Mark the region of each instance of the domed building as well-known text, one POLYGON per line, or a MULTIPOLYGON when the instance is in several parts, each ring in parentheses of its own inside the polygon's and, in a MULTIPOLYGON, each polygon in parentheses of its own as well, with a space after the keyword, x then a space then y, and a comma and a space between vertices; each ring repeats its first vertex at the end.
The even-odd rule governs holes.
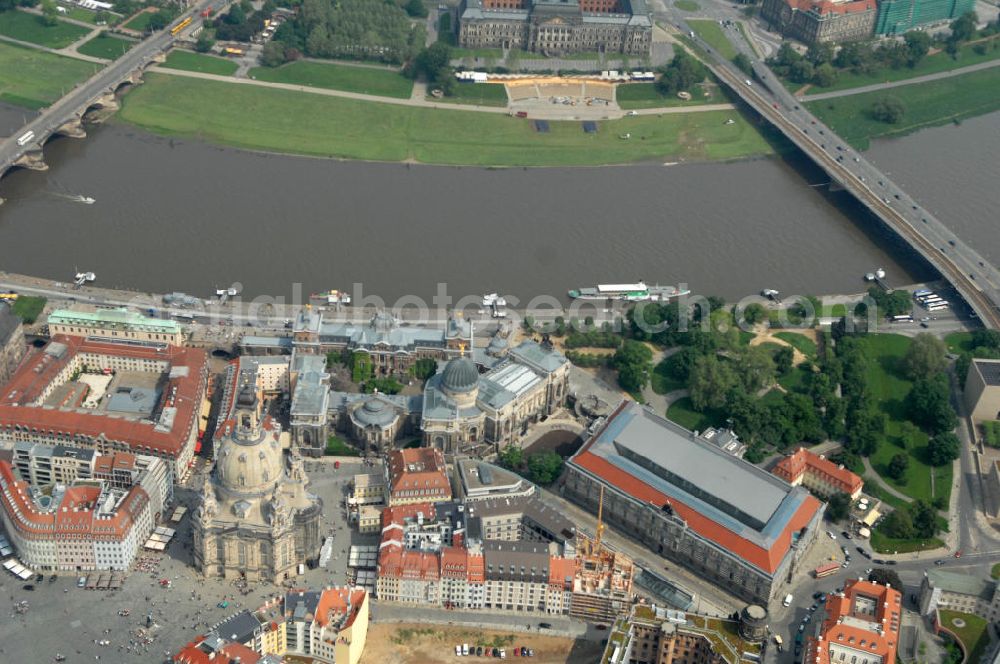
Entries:
POLYGON ((569 363, 562 354, 550 347, 531 341, 526 341, 507 351, 504 344, 491 344, 492 351, 503 354, 503 359, 481 376, 475 361, 463 355, 450 360, 441 372, 429 379, 425 385, 421 419, 424 444, 440 449, 447 454, 459 453, 477 455, 500 449, 524 435, 532 424, 549 415, 564 402, 568 386, 569 363))
POLYGON ((308 480, 303 469, 302 458, 294 447, 287 462, 279 441, 280 427, 268 416, 261 419, 258 400, 252 389, 248 387, 239 394, 233 418, 226 422, 216 456, 214 475, 203 485, 202 500, 193 529, 194 557, 196 565, 205 576, 258 581, 278 582, 295 575, 298 564, 314 561, 318 556, 320 545, 319 527, 321 500, 307 491, 308 480))

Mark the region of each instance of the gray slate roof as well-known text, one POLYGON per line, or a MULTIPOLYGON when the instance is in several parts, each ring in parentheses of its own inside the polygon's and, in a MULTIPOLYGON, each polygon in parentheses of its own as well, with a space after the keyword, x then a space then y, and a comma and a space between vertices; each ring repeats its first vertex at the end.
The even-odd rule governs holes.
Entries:
POLYGON ((21 323, 21 319, 17 316, 13 314, 11 307, 4 303, 0 303, 0 346, 5 346, 18 328, 21 323))

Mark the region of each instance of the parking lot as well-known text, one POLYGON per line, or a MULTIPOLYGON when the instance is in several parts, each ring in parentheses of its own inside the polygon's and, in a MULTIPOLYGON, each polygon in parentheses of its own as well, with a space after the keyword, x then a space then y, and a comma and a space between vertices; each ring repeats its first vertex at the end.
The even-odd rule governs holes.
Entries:
MULTIPOLYGON (((141 569, 133 569, 118 590, 90 590, 77 588, 78 574, 61 574, 52 582, 47 575, 42 582, 31 581, 34 591, 24 590, 26 583, 7 573, 0 574, 0 595, 7 603, 8 619, 0 623, 0 662, 52 662, 59 653, 69 662, 98 661, 133 663, 161 662, 195 636, 237 611, 261 604, 264 598, 282 592, 282 587, 271 584, 252 584, 246 588, 218 579, 204 579, 191 565, 191 519, 196 517, 197 497, 207 464, 199 464, 187 483, 176 488, 178 504, 187 504, 191 510, 180 524, 166 524, 177 529, 177 535, 164 554, 142 553, 141 569), (226 609, 217 605, 228 600, 226 609)), ((352 476, 366 468, 360 463, 343 463, 337 471, 331 461, 307 461, 310 489, 325 501, 321 535, 334 537, 333 553, 328 568, 309 570, 295 581, 295 586, 319 587, 345 584, 347 577, 345 552, 352 542, 372 543, 372 537, 351 533, 341 508, 352 476)))

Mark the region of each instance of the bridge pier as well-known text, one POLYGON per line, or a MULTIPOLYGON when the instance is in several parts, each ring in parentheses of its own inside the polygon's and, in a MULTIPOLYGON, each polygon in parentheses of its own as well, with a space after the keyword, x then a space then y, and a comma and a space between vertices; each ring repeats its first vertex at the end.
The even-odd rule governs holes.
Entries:
POLYGON ((87 135, 79 118, 76 118, 67 122, 56 129, 54 133, 73 138, 86 138, 87 135))
POLYGON ((45 171, 49 168, 43 159, 44 155, 41 149, 37 149, 26 152, 14 162, 14 165, 30 170, 41 171, 45 171))
POLYGON ((96 99, 88 108, 84 114, 89 121, 99 124, 111 117, 118 111, 120 107, 118 101, 113 92, 109 92, 96 99))

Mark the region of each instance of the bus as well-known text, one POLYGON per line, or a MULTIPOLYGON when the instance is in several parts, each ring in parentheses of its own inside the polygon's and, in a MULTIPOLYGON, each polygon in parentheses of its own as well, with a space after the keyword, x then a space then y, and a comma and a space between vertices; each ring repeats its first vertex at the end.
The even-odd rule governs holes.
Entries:
POLYGON ((226 47, 222 50, 226 55, 235 56, 243 56, 245 52, 241 49, 232 47, 226 47))
POLYGON ((913 322, 912 315, 908 314, 904 315, 899 315, 891 317, 891 322, 896 323, 900 323, 913 322))
POLYGON ((841 563, 829 563, 819 567, 814 570, 814 576, 818 579, 831 575, 837 572, 841 567, 841 563))
POLYGON ((920 289, 913 292, 913 296, 918 299, 925 296, 932 295, 933 291, 926 289, 920 289))
POLYGON ((19 295, 15 293, 0 293, 0 301, 7 301, 12 303, 16 301, 19 297, 19 295))
POLYGON ((929 305, 925 307, 928 312, 938 311, 949 308, 949 303, 943 300, 942 302, 929 305))
POLYGON ((926 299, 919 302, 925 309, 926 307, 941 303, 946 301, 938 296, 934 296, 936 297, 926 299))
POLYGON ((181 31, 192 23, 192 17, 188 17, 181 21, 178 25, 171 29, 171 35, 175 36, 181 31))

